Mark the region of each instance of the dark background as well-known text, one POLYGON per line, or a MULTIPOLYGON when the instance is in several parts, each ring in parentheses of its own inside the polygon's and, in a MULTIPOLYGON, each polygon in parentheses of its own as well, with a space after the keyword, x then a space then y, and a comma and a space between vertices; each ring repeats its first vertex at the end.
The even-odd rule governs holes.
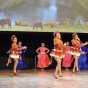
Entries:
MULTIPOLYGON (((41 42, 45 42, 46 43, 46 47, 47 47, 51 50, 53 47, 53 33, 51 32, 9 32, 5 31, 7 32, 0 32, 0 68, 1 70, 5 69, 12 69, 13 65, 13 63, 7 68, 6 65, 6 63, 8 59, 8 54, 6 52, 9 50, 11 42, 10 43, 10 39, 11 35, 15 34, 18 38, 18 41, 22 41, 24 46, 25 44, 28 48, 24 54, 23 55, 24 59, 24 63, 26 64, 25 68, 24 66, 23 69, 30 69, 35 67, 35 58, 37 54, 36 54, 35 50, 40 46, 41 42)), ((71 44, 72 34, 73 33, 61 33, 62 37, 62 39, 64 42, 69 41, 71 44)), ((85 33, 78 33, 78 34, 80 38, 83 42, 88 41, 88 36, 87 36, 88 34, 87 33, 83 34, 85 33)), ((54 68, 56 64, 54 60, 51 66, 48 67, 50 68, 54 68)))

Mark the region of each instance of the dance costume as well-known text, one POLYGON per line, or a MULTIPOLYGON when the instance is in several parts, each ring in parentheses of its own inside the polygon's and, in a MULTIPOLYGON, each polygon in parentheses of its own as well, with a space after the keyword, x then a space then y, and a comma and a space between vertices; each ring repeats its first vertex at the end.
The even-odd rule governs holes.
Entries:
POLYGON ((70 46, 66 46, 66 50, 65 55, 63 59, 62 66, 66 68, 71 67, 72 59, 71 51, 71 47, 70 46))
POLYGON ((20 57, 17 67, 19 69, 24 69, 26 66, 23 54, 24 50, 28 49, 27 48, 26 46, 19 46, 19 43, 18 45, 18 53, 20 57))
POLYGON ((18 45, 15 43, 13 43, 11 47, 11 51, 10 58, 15 59, 19 59, 20 55, 19 57, 18 50, 18 45))
POLYGON ((87 56, 88 55, 86 55, 88 51, 87 47, 83 47, 81 48, 84 53, 85 51, 85 53, 80 55, 78 63, 80 71, 81 70, 83 70, 88 69, 87 56))
MULTIPOLYGON (((79 71, 78 62, 81 52, 81 48, 79 47, 81 47, 81 43, 79 38, 75 39, 72 39, 72 47, 73 51, 72 49, 72 54, 74 58, 74 61, 73 72, 78 71, 79 71)), ((76 34, 75 36, 77 36, 76 34)))
POLYGON ((72 41, 72 47, 73 45, 72 50, 72 55, 77 56, 79 57, 81 52, 80 50, 82 49, 80 48, 81 46, 80 40, 74 39, 72 41))
MULTIPOLYGON (((57 63, 55 71, 55 78, 62 77, 61 63, 64 56, 65 50, 65 48, 63 42, 60 38, 56 37, 55 36, 53 42, 54 40, 54 48, 52 52, 50 53, 51 57, 55 57, 53 58, 55 59, 57 63)), ((60 34, 59 35, 60 37, 60 34)))
POLYGON ((63 43, 62 40, 61 40, 58 38, 54 38, 54 48, 50 54, 50 56, 61 59, 64 57, 64 53, 65 51, 64 50, 65 48, 63 43))
POLYGON ((43 68, 48 67, 48 66, 50 63, 49 58, 47 54, 48 48, 44 47, 39 47, 37 50, 37 52, 39 52, 38 56, 38 60, 37 67, 39 68, 43 68))

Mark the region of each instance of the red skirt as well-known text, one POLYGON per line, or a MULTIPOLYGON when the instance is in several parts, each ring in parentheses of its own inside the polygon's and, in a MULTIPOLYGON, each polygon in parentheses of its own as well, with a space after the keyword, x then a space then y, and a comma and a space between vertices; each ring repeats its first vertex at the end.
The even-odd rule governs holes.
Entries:
POLYGON ((64 56, 63 52, 52 51, 50 54, 50 56, 57 58, 62 59, 64 56))
POLYGON ((37 66, 38 68, 42 68, 49 67, 47 66, 51 64, 49 58, 47 54, 39 54, 38 57, 38 61, 37 66))
POLYGON ((68 53, 66 53, 64 58, 63 59, 62 66, 65 67, 71 67, 72 59, 72 55, 68 53))

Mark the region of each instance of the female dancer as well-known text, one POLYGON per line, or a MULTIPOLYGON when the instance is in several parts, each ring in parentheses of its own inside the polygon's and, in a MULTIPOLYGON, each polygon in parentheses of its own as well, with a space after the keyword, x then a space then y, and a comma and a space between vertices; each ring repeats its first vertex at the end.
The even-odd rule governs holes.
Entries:
POLYGON ((21 60, 21 58, 22 52, 28 48, 26 46, 22 46, 22 42, 20 40, 18 43, 18 53, 20 57, 21 60))
POLYGON ((66 47, 65 57, 63 59, 63 64, 62 62, 63 67, 67 68, 66 69, 67 71, 70 66, 71 68, 72 58, 71 51, 71 47, 69 46, 69 42, 67 42, 64 44, 66 47))
POLYGON ((79 71, 78 62, 79 57, 81 53, 81 47, 82 47, 88 44, 88 42, 84 43, 81 43, 80 39, 77 34, 78 33, 73 33, 72 36, 73 38, 71 42, 72 42, 73 52, 74 53, 72 53, 75 60, 74 63, 73 72, 78 71, 79 71))
POLYGON ((38 54, 38 62, 37 67, 40 68, 44 69, 44 68, 48 67, 48 66, 50 63, 49 58, 47 54, 48 52, 49 54, 49 49, 45 47, 45 43, 41 43, 41 47, 39 47, 36 51, 38 54))
POLYGON ((19 69, 25 68, 26 65, 25 64, 23 54, 27 49, 27 47, 22 45, 22 42, 20 40, 18 43, 18 48, 19 60, 17 67, 19 69))
MULTIPOLYGON (((11 51, 11 46, 7 53, 8 55, 9 53, 9 57, 7 62, 6 64, 7 68, 9 64, 13 62, 12 61, 10 57, 11 51)), ((17 35, 12 35, 11 38, 11 45, 13 41, 16 36, 17 35)))
POLYGON ((87 59, 87 54, 88 50, 87 47, 81 47, 81 50, 85 53, 80 55, 78 63, 80 71, 81 70, 86 70, 88 66, 87 60, 88 58, 87 59))
POLYGON ((16 75, 17 71, 16 70, 18 62, 18 61, 20 57, 18 53, 18 49, 17 38, 16 36, 12 36, 11 39, 12 42, 10 52, 10 54, 7 65, 8 66, 10 62, 11 64, 11 59, 15 60, 14 61, 13 74, 16 75))
POLYGON ((53 39, 54 44, 54 48, 50 55, 55 58, 55 59, 57 63, 56 70, 55 69, 55 74, 56 78, 61 77, 62 77, 61 63, 62 59, 64 56, 64 51, 65 47, 62 40, 61 39, 61 34, 57 32, 55 33, 54 34, 54 41, 53 39), (58 73, 59 71, 59 75, 58 73))

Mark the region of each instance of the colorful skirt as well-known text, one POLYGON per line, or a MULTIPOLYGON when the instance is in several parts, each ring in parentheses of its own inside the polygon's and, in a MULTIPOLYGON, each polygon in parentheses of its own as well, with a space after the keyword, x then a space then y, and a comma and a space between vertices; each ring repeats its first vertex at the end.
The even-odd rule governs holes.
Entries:
POLYGON ((63 52, 52 51, 50 54, 51 57, 57 58, 61 59, 64 58, 65 54, 64 56, 63 52))
POLYGON ((37 67, 39 68, 43 68, 48 67, 51 63, 47 54, 39 54, 38 56, 38 60, 37 67))
POLYGON ((17 54, 10 54, 10 58, 15 59, 19 59, 21 57, 17 54))
POLYGON ((83 70, 88 69, 87 57, 86 54, 81 54, 83 55, 80 55, 78 63, 80 71, 81 70, 83 70))
POLYGON ((72 59, 72 55, 68 53, 66 53, 64 58, 63 59, 62 66, 64 67, 68 67, 66 68, 71 67, 72 59))

